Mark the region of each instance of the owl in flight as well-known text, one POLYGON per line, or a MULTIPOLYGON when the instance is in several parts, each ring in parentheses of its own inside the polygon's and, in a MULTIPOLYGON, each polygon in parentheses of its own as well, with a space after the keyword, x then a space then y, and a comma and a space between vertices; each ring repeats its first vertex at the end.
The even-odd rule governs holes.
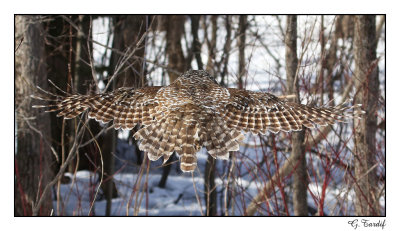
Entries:
POLYGON ((134 134, 135 139, 140 141, 139 149, 147 153, 150 160, 154 161, 164 157, 164 164, 175 151, 180 156, 180 169, 185 172, 193 172, 197 165, 196 153, 204 146, 213 158, 229 159, 229 152, 239 150, 239 144, 244 138, 242 131, 257 134, 265 134, 268 130, 274 133, 281 131, 298 131, 304 127, 313 128, 316 124, 323 126, 355 116, 348 113, 351 108, 360 108, 360 105, 352 106, 339 105, 335 107, 313 107, 283 100, 269 93, 235 89, 222 87, 206 71, 198 70, 193 70, 185 73, 167 87, 145 87, 140 89, 126 88, 120 88, 114 91, 95 95, 71 95, 54 99, 54 104, 48 106, 50 111, 58 111, 57 116, 71 119, 88 110, 88 117, 106 123, 113 121, 115 129, 123 129, 132 130, 138 123, 143 127, 134 134))

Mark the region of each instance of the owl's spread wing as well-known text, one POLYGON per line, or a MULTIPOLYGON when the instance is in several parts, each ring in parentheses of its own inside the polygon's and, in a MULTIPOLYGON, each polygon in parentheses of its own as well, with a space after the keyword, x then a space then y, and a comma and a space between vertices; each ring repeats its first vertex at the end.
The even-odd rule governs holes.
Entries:
POLYGON ((286 101, 279 98, 271 94, 262 92, 254 92, 245 90, 233 89, 228 89, 230 96, 228 103, 224 109, 224 117, 228 127, 246 131, 250 131, 255 134, 261 133, 265 134, 267 130, 275 133, 281 131, 292 131, 301 130, 303 126, 312 128, 316 125, 325 126, 329 124, 333 124, 337 121, 342 121, 349 116, 344 113, 353 107, 347 107, 342 104, 335 107, 313 107, 286 101))
POLYGON ((316 125, 327 125, 355 116, 346 114, 348 109, 355 108, 360 109, 360 105, 348 107, 341 104, 335 107, 324 107, 318 108, 286 101, 268 93, 223 88, 212 81, 210 75, 203 71, 189 71, 167 87, 148 87, 139 89, 121 88, 109 93, 93 95, 70 95, 66 97, 62 97, 50 94, 54 99, 43 99, 55 102, 49 106, 51 111, 58 111, 58 116, 62 116, 67 119, 73 118, 86 111, 89 117, 105 123, 114 120, 115 128, 132 129, 139 123, 145 126, 135 133, 134 137, 141 141, 139 149, 146 151, 150 160, 156 160, 164 156, 164 163, 175 151, 180 157, 182 171, 193 172, 197 166, 197 153, 203 145, 214 158, 228 159, 230 151, 239 151, 239 142, 244 139, 242 130, 256 134, 264 133, 268 130, 273 132, 299 130, 304 126, 312 128, 316 125))
POLYGON ((156 112, 155 108, 158 104, 155 99, 157 92, 162 87, 145 87, 140 89, 124 88, 120 88, 114 91, 108 93, 92 95, 73 95, 57 100, 55 104, 49 106, 53 107, 48 111, 60 111, 57 115, 59 117, 63 116, 66 119, 70 119, 75 117, 87 110, 89 110, 88 116, 104 123, 107 123, 114 119, 115 129, 121 128, 124 129, 133 129, 136 124, 139 123, 145 125, 150 124, 154 117, 156 112))

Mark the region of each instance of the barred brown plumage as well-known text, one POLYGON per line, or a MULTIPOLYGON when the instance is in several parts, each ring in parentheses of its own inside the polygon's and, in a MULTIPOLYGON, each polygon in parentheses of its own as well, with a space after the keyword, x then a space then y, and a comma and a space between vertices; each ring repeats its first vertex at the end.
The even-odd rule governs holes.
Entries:
POLYGON ((57 115, 69 120, 88 110, 88 117, 107 124, 113 119, 115 128, 132 129, 138 124, 144 126, 134 134, 135 138, 141 141, 139 148, 147 153, 150 160, 154 161, 162 157, 165 163, 176 150, 180 157, 182 171, 191 172, 197 168, 197 160, 196 153, 204 146, 214 158, 228 159, 230 151, 239 151, 239 144, 244 138, 242 131, 258 134, 265 134, 268 130, 275 133, 282 130, 287 132, 300 130, 304 127, 312 128, 316 125, 324 126, 362 114, 360 105, 350 106, 343 104, 333 107, 322 107, 318 108, 286 101, 268 93, 243 90, 222 87, 205 71, 188 71, 167 87, 145 87, 140 89, 126 88, 120 88, 112 92, 93 95, 72 95, 65 97, 52 99, 57 103, 48 106, 50 111, 60 111, 57 115), (354 113, 349 112, 354 108, 354 113))

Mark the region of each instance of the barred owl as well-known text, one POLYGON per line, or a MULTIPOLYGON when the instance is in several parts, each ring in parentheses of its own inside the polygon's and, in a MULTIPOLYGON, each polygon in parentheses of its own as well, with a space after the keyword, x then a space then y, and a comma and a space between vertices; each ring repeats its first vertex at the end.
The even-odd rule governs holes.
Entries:
MULTIPOLYGON (((326 126, 353 116, 347 112, 355 106, 347 107, 342 104, 336 107, 324 107, 318 108, 286 101, 268 93, 243 90, 222 87, 205 71, 188 71, 167 87, 145 87, 140 89, 126 88, 120 88, 112 92, 93 95, 71 95, 54 99, 55 103, 48 106, 50 111, 58 111, 57 115, 69 120, 88 110, 88 117, 106 123, 113 121, 115 129, 132 129, 138 124, 143 126, 133 136, 140 141, 139 149, 146 152, 150 160, 155 161, 162 157, 165 163, 175 151, 180 156, 180 167, 183 172, 193 172, 197 165, 196 153, 204 146, 213 158, 229 159, 229 152, 239 150, 239 144, 244 138, 242 132, 251 132, 255 134, 264 134, 268 131, 275 133, 282 131, 298 131, 304 127, 312 128, 316 125, 326 126)), ((361 105, 356 105, 357 109, 361 105)))

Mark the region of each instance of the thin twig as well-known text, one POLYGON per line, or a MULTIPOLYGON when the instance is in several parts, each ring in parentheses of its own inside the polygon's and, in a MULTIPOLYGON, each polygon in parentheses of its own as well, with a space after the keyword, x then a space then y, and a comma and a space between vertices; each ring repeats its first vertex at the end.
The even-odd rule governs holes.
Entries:
POLYGON ((204 216, 202 209, 202 206, 201 201, 198 194, 194 178, 194 175, 192 171, 191 174, 192 178, 193 186, 195 193, 196 199, 199 205, 200 209, 201 216, 204 216))
POLYGON ((29 128, 40 135, 40 136, 49 147, 52 153, 56 159, 57 163, 59 163, 59 159, 57 154, 54 148, 46 138, 41 131, 36 128, 30 123, 28 118, 27 118, 22 115, 18 115, 21 116, 24 120, 24 121, 28 126, 29 128))
MULTIPOLYGON (((106 92, 113 80, 120 72, 120 71, 125 64, 130 59, 131 59, 134 54, 141 44, 145 39, 148 33, 148 31, 147 31, 143 33, 143 34, 130 53, 129 51, 131 47, 129 47, 127 51, 124 55, 122 60, 116 68, 112 76, 108 82, 106 86, 103 90, 103 92, 106 92)), ((132 64, 127 67, 125 68, 130 68, 130 67, 132 64)))
POLYGON ((20 40, 20 41, 18 45, 15 50, 15 54, 17 52, 22 43, 24 39, 24 38, 23 36, 20 40))
POLYGON ((95 194, 91 203, 90 208, 88 213, 88 217, 90 215, 95 202, 101 186, 103 182, 104 174, 104 167, 103 156, 100 145, 96 139, 94 139, 94 136, 91 130, 87 125, 86 123, 84 124, 90 134, 94 140, 95 143, 98 149, 100 155, 101 167, 101 178, 95 194))
POLYGON ((78 139, 83 135, 85 130, 83 125, 82 127, 81 125, 81 121, 78 125, 79 129, 80 127, 78 134, 75 136, 73 144, 68 154, 68 156, 66 160, 61 166, 58 172, 54 178, 46 185, 40 198, 38 202, 34 203, 32 211, 32 216, 36 216, 40 213, 39 212, 41 206, 44 202, 47 195, 50 191, 51 187, 56 183, 57 183, 59 178, 63 175, 67 167, 72 161, 73 159, 76 155, 76 151, 78 147, 78 139))

